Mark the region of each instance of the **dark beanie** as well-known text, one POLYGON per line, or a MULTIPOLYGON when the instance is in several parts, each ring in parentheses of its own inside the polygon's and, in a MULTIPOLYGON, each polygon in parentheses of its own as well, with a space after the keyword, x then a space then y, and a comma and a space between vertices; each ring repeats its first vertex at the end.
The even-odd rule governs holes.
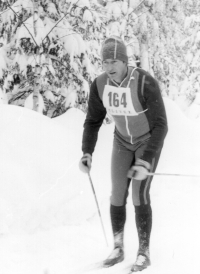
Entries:
POLYGON ((124 61, 127 63, 128 63, 128 59, 126 47, 124 43, 121 38, 116 36, 112 36, 112 37, 106 39, 102 47, 101 54, 102 61, 104 61, 107 59, 115 59, 119 60, 124 61))

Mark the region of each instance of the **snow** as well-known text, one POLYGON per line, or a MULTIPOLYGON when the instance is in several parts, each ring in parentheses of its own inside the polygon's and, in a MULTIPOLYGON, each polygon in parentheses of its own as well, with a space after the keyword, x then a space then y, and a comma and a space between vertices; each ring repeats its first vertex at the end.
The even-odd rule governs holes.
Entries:
POLYGON ((6 69, 7 68, 6 59, 6 51, 4 47, 3 46, 0 50, 0 78, 2 78, 3 74, 3 69, 6 69))
MULTIPOLYGON (((198 14, 199 5, 197 0, 194 7, 186 1, 172 1, 171 5, 166 4, 166 1, 142 0, 105 1, 101 0, 96 1, 84 0, 42 1, 38 7, 38 14, 35 14, 35 23, 33 27, 33 0, 18 0, 11 5, 12 9, 6 9, 2 11, 1 18, 2 23, 1 30, 4 49, 0 51, 0 77, 6 79, 8 74, 16 74, 16 64, 20 67, 19 78, 26 76, 27 70, 27 65, 35 66, 38 62, 44 67, 42 84, 51 82, 53 86, 57 86, 57 82, 62 82, 62 86, 68 86, 73 80, 73 76, 67 81, 68 77, 63 78, 62 65, 59 71, 58 63, 68 59, 67 52, 70 56, 70 69, 79 78, 78 84, 81 89, 82 77, 81 73, 86 62, 86 71, 92 80, 101 71, 100 52, 100 47, 105 36, 118 35, 129 45, 128 52, 131 65, 135 65, 135 59, 141 58, 140 66, 151 73, 159 82, 162 87, 163 94, 168 94, 170 98, 177 96, 184 92, 191 105, 191 109, 185 114, 192 119, 200 116, 200 105, 192 104, 194 98, 200 89, 198 75, 200 54, 199 47, 200 36, 199 25, 200 20, 198 14), (45 61, 40 63, 33 55, 33 50, 29 49, 30 43, 34 44, 33 38, 39 46, 44 41, 45 49, 40 57, 45 61), (169 79, 176 83, 176 95, 169 84, 169 79), (51 53, 49 57, 54 60, 54 68, 45 56, 47 52, 51 53), (15 13, 21 18, 24 24, 19 25, 15 13), (186 79, 188 84, 182 88, 182 79, 186 79), (30 38, 22 43, 21 38, 30 38), (47 67, 51 73, 45 73, 47 67), (130 43, 137 36, 135 43, 130 43), (85 28, 88 35, 83 34, 85 28), (36 30, 37 34, 34 33, 34 26, 36 30), (54 47, 55 51, 49 51, 54 47), (85 60, 81 63, 83 56, 85 60)), ((13 96, 9 92, 6 97, 13 96)), ((58 92, 58 87, 54 92, 58 92)))
POLYGON ((37 34, 35 38, 34 31, 33 20, 33 16, 29 17, 24 23, 25 24, 20 27, 17 32, 16 37, 19 44, 20 39, 23 38, 30 38, 34 37, 35 42, 36 40, 37 45, 40 45, 45 37, 47 33, 46 34, 45 29, 43 21, 36 15, 35 14, 36 18, 35 25, 36 25, 36 29, 40 31, 37 31, 37 34))
MULTIPOLYGON (((92 164, 91 176, 99 204, 109 246, 106 245, 93 194, 87 175, 81 173, 77 165, 82 154, 81 145, 83 126, 85 116, 79 109, 71 109, 61 116, 51 119, 28 109, 10 105, 0 105, 0 155, 1 169, 0 192, 0 268, 2 274, 72 274, 85 273, 91 264, 98 262, 107 257, 112 249, 112 236, 109 215, 110 175, 110 162, 114 125, 102 125, 92 164)), ((199 197, 200 189, 199 178, 175 176, 155 176, 151 190, 153 213, 153 228, 151 240, 151 254, 152 266, 143 272, 152 274, 199 273, 198 264, 200 239, 199 235, 200 225, 199 211, 200 203, 199 197)), ((164 99, 169 123, 169 130, 158 167, 157 172, 185 174, 199 174, 200 152, 199 144, 200 126, 187 118, 175 103, 169 99, 164 99)), ((127 204, 127 222, 125 230, 125 261, 109 269, 97 270, 90 269, 89 273, 113 274, 128 273, 135 259, 138 245, 137 235, 134 220, 134 210, 130 197, 127 204)))
MULTIPOLYGON (((32 110, 34 106, 33 95, 33 93, 31 93, 26 99, 24 103, 24 107, 32 110)), ((37 108, 38 113, 44 114, 43 113, 43 112, 45 109, 44 101, 42 95, 40 94, 38 94, 38 110, 37 108)))
POLYGON ((87 8, 84 12, 83 17, 83 21, 93 22, 93 19, 91 11, 90 12, 87 8))

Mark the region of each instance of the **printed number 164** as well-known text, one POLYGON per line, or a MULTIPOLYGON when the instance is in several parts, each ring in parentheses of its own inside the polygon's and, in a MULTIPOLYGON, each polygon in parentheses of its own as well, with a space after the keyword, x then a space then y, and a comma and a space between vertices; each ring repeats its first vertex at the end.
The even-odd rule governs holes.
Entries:
POLYGON ((119 94, 117 93, 110 92, 108 93, 109 99, 109 103, 110 107, 114 106, 115 107, 119 107, 119 105, 123 105, 125 109, 127 105, 126 94, 127 93, 122 93, 121 98, 119 98, 119 94))

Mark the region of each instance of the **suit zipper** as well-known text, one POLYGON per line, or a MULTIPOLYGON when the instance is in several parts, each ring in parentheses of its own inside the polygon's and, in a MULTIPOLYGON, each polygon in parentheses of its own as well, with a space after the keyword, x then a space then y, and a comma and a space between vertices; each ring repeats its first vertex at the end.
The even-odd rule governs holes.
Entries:
MULTIPOLYGON (((127 116, 125 116, 126 126, 127 132, 130 138, 130 143, 133 144, 132 136, 128 127, 128 120, 127 116)), ((134 79, 134 77, 132 76, 134 72, 137 68, 136 68, 134 69, 133 69, 130 76, 129 77, 129 81, 127 85, 127 89, 130 85, 131 78, 132 79, 134 79)))

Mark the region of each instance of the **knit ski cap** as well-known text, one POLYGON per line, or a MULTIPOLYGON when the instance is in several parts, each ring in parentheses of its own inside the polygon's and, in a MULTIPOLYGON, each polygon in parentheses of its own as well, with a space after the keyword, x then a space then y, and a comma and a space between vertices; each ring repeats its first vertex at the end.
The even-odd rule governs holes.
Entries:
POLYGON ((108 38, 107 38, 104 43, 102 47, 101 54, 102 61, 104 61, 107 59, 115 59, 119 60, 124 61, 127 63, 128 63, 128 59, 126 47, 123 41, 120 37, 116 36, 112 36, 108 38))

